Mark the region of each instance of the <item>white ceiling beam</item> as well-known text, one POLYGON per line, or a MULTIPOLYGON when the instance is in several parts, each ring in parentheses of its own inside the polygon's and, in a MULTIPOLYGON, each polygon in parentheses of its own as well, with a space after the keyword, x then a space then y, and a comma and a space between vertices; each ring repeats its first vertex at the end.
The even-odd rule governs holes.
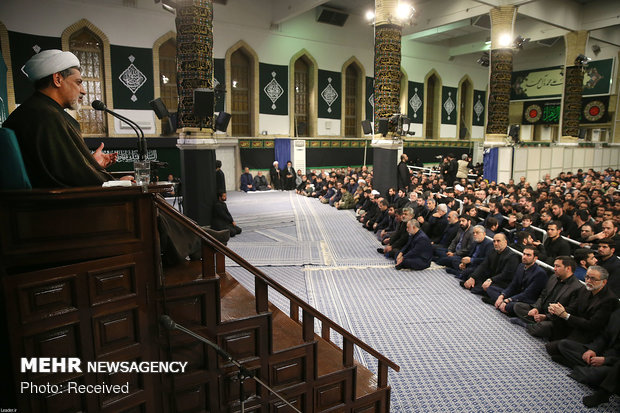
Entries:
POLYGON ((490 50, 491 45, 484 42, 485 41, 480 41, 453 47, 449 48, 449 56, 455 56, 464 55, 490 50))
POLYGON ((280 24, 324 4, 330 0, 275 0, 272 4, 272 24, 280 24))
POLYGON ((536 1, 541 1, 539 0, 475 0, 482 4, 484 4, 493 7, 510 6, 508 5, 518 6, 536 1))
POLYGON ((456 22, 434 28, 421 31, 405 36, 403 36, 403 40, 413 40, 422 38, 454 30, 459 28, 471 26, 471 20, 467 19, 459 22, 456 22))
POLYGON ((518 21, 515 30, 515 36, 520 35, 525 38, 529 38, 533 42, 565 35, 569 31, 565 29, 554 27, 536 20, 530 19, 526 19, 518 21))
POLYGON ((594 30, 590 32, 590 44, 593 41, 598 41, 607 43, 615 46, 620 47, 620 28, 603 28, 605 29, 594 30))
POLYGON ((524 4, 518 8, 518 13, 549 24, 553 26, 565 29, 570 31, 581 30, 582 12, 582 6, 575 2, 563 0, 545 0, 524 4))
POLYGON ((595 30, 613 26, 620 25, 620 2, 616 1, 614 2, 600 2, 602 3, 595 2, 590 4, 582 9, 582 30, 595 30))
POLYGON ((463 0, 459 1, 449 0, 433 0, 435 1, 425 3, 416 10, 415 20, 413 25, 403 27, 403 39, 409 35, 466 20, 488 13, 491 7, 483 5, 476 1, 472 0, 463 0))

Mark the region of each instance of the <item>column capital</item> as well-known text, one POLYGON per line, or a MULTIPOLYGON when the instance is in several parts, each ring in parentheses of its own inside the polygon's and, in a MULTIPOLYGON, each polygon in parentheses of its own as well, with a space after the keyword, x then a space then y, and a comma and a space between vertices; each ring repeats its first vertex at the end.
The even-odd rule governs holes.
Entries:
POLYGON ((517 13, 517 7, 512 5, 508 6, 503 6, 494 8, 490 10, 491 26, 491 49, 505 49, 511 46, 502 45, 500 38, 507 34, 510 36, 511 42, 514 37, 513 31, 517 13))
POLYGON ((375 0, 375 25, 379 26, 380 25, 391 24, 401 26, 395 16, 399 1, 397 0, 375 0))
POLYGON ((569 67, 571 66, 575 66, 575 61, 577 57, 581 54, 585 54, 586 45, 589 35, 588 31, 583 30, 581 31, 574 31, 566 33, 564 37, 566 47, 565 62, 565 66, 569 67))

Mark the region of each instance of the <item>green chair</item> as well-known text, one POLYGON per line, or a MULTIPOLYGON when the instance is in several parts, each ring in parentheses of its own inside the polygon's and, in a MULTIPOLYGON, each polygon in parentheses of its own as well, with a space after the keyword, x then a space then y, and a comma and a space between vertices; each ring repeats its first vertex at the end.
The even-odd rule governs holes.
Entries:
POLYGON ((26 171, 22 156, 15 134, 12 130, 5 128, 0 128, 0 190, 21 189, 31 189, 32 187, 26 171))

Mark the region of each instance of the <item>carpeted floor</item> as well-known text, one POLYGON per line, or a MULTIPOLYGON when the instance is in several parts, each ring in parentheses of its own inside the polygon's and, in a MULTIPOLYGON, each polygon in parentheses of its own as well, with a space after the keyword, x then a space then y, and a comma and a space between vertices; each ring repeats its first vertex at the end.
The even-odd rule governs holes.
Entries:
MULTIPOLYGON (((620 398, 615 397, 601 408, 589 410, 583 407, 580 399, 592 390, 567 377, 569 370, 551 361, 546 353, 541 340, 531 337, 520 327, 510 324, 505 316, 482 302, 479 297, 462 290, 455 279, 438 266, 421 272, 396 271, 391 263, 375 251, 379 244, 373 234, 361 228, 350 211, 341 211, 289 192, 250 194, 236 192, 228 194, 229 209, 244 232, 229 242, 230 247, 290 290, 402 367, 398 374, 390 370, 389 379, 392 390, 391 411, 400 413, 421 412, 620 412, 620 398)), ((246 271, 227 262, 229 272, 249 289, 253 291, 253 278, 246 271)), ((377 361, 357 348, 356 359, 376 373, 377 361)), ((270 291, 270 300, 288 314, 288 301, 278 294, 270 291)), ((334 341, 340 344, 340 338, 335 334, 334 341)))

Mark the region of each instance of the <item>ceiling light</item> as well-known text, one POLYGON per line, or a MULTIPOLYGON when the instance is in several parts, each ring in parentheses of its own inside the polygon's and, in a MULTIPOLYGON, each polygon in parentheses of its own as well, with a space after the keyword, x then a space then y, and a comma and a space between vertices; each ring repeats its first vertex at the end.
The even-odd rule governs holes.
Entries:
POLYGON ((396 18, 401 21, 405 21, 412 18, 414 14, 415 10, 410 4, 404 2, 398 4, 396 12, 396 18))
POLYGON ((375 14, 374 11, 370 10, 368 10, 365 15, 365 17, 367 21, 371 21, 375 18, 375 14))
POLYGON ((511 45, 512 41, 511 35, 507 33, 501 34, 498 40, 498 43, 500 47, 507 47, 511 45))

